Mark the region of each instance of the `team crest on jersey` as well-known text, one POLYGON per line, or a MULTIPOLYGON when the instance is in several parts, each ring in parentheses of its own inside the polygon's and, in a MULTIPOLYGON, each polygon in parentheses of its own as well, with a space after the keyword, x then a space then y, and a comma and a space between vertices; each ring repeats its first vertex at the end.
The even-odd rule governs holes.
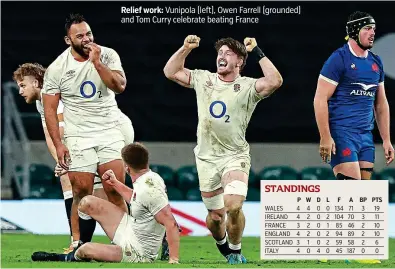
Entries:
POLYGON ((355 64, 353 63, 352 62, 351 67, 354 71, 355 70, 357 69, 355 64))
POLYGON ((234 87, 234 92, 236 92, 240 91, 240 84, 235 84, 234 87))
POLYGON ((374 72, 378 72, 379 70, 379 68, 377 64, 375 63, 372 64, 372 69, 374 72))
POLYGON ((110 58, 108 54, 102 54, 100 58, 101 62, 106 65, 108 65, 114 62, 110 62, 110 58))
POLYGON ((343 150, 342 153, 344 157, 347 157, 351 155, 351 150, 348 148, 347 148, 343 150))
POLYGON ((153 187, 154 186, 152 178, 147 178, 145 182, 148 186, 153 187))

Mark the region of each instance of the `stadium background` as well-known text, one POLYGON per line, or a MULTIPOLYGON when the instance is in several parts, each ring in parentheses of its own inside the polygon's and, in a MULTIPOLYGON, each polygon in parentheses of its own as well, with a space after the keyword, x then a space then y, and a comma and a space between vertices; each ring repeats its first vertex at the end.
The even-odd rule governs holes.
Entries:
MULTIPOLYGON (((172 201, 180 200, 199 201, 196 172, 193 168, 194 159, 192 150, 196 142, 197 110, 194 91, 183 88, 166 79, 162 70, 168 59, 181 45, 188 34, 195 34, 201 37, 200 47, 192 52, 186 62, 186 67, 215 71, 215 57, 214 42, 220 38, 229 36, 242 41, 245 36, 255 36, 259 45, 280 71, 284 79, 283 86, 272 96, 259 104, 251 120, 247 133, 247 140, 251 143, 252 169, 248 202, 253 204, 259 201, 259 181, 263 179, 333 179, 329 167, 320 163, 318 152, 319 137, 314 117, 313 102, 318 74, 324 62, 333 51, 344 44, 345 26, 348 15, 355 10, 367 11, 373 15, 377 21, 376 46, 380 51, 387 73, 386 86, 389 103, 393 106, 395 98, 395 71, 394 58, 385 55, 394 55, 394 43, 395 28, 390 3, 380 2, 325 2, 321 3, 303 2, 264 2, 265 7, 301 7, 302 14, 273 14, 269 16, 259 15, 259 24, 238 25, 176 24, 169 25, 149 24, 120 24, 121 18, 131 14, 121 14, 121 6, 140 6, 149 7, 210 5, 228 7, 239 7, 234 3, 199 3, 74 2, 2 2, 2 67, 1 72, 2 86, 2 138, 5 133, 4 123, 8 112, 4 108, 6 83, 12 80, 12 72, 23 62, 38 62, 47 67, 66 47, 64 40, 64 20, 69 12, 83 13, 92 29, 97 44, 114 48, 119 54, 128 79, 126 91, 117 97, 120 109, 132 119, 137 141, 145 142, 151 151, 151 161, 159 171, 165 178, 170 189, 169 196, 172 201)), ((26 105, 15 89, 11 90, 29 140, 30 152, 26 158, 32 163, 29 167, 30 191, 26 198, 38 199, 31 202, 41 206, 52 204, 39 199, 62 199, 59 181, 53 175, 52 170, 55 164, 47 150, 39 116, 34 105, 26 105)), ((389 169, 385 167, 380 137, 376 127, 374 131, 377 146, 375 179, 390 180, 390 200, 395 203, 395 180, 393 163, 389 169)), ((8 182, 2 180, 2 199, 22 199, 14 180, 8 182)), ((254 77, 262 76, 258 65, 248 60, 243 75, 254 77)), ((8 160, 4 152, 5 143, 2 139, 2 173, 8 160)), ((12 179, 20 180, 22 172, 16 166, 16 172, 12 172, 12 179)), ((245 7, 256 7, 260 2, 243 3, 245 7)), ((395 134, 395 125, 391 124, 391 133, 395 134)), ((391 119, 395 116, 392 108, 391 119)))

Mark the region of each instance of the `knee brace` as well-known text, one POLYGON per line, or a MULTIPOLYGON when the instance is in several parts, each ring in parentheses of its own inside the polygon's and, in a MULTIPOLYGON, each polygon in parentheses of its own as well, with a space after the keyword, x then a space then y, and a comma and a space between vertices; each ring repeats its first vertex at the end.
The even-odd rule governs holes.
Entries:
POLYGON ((223 193, 222 193, 215 196, 208 198, 202 197, 203 202, 208 210, 216 210, 224 208, 224 202, 223 193))
POLYGON ((88 214, 84 213, 78 209, 78 214, 80 218, 84 220, 88 220, 92 219, 88 214))
POLYGON ((336 175, 336 179, 339 180, 357 180, 356 178, 350 177, 345 175, 341 173, 339 173, 336 175))
POLYGON ((239 180, 233 180, 233 181, 227 184, 224 189, 224 195, 231 195, 229 194, 240 195, 246 197, 248 188, 247 184, 239 180))

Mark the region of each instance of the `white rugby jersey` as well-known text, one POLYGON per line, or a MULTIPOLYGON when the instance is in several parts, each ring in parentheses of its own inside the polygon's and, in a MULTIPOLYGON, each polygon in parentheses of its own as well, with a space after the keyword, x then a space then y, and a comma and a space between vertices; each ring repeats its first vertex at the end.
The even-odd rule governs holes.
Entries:
MULTIPOLYGON (((112 128, 120 123, 124 119, 115 99, 115 93, 104 84, 93 64, 89 59, 82 62, 75 59, 71 53, 71 49, 69 46, 47 69, 44 79, 43 94, 56 94, 60 92, 64 107, 65 137, 75 136, 86 137, 90 137, 95 133, 99 134, 102 131, 112 128)), ((119 56, 114 49, 101 46, 101 62, 110 69, 124 72, 121 63, 119 56)))
POLYGON ((136 237, 144 252, 144 256, 152 260, 156 259, 162 242, 165 231, 165 227, 157 222, 154 217, 159 211, 169 204, 164 181, 158 174, 152 171, 150 171, 139 177, 133 184, 133 190, 134 190, 130 204, 130 214, 132 218, 132 227, 136 237))
POLYGON ((194 88, 196 92, 198 112, 197 145, 194 150, 196 156, 201 159, 217 159, 226 156, 237 154, 249 154, 249 145, 245 138, 246 132, 249 122, 258 102, 263 99, 256 91, 255 84, 258 79, 240 76, 231 82, 226 82, 221 80, 217 73, 212 73, 208 71, 196 69, 191 71, 189 87, 194 88))

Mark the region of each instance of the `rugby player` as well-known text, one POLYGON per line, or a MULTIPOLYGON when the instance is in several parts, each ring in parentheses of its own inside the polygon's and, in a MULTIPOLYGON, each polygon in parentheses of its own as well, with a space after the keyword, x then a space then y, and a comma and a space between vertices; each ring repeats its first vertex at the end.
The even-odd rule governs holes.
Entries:
POLYGON ((216 242, 216 246, 230 264, 247 263, 241 252, 241 241, 245 223, 245 218, 242 210, 242 206, 247 194, 250 166, 250 149, 245 137, 247 127, 254 110, 261 100, 268 97, 282 85, 282 77, 276 68, 257 45, 255 38, 244 38, 244 44, 231 38, 224 38, 216 42, 215 47, 217 53, 216 62, 217 69, 215 73, 199 69, 191 70, 184 67, 185 60, 192 50, 199 46, 200 38, 195 35, 189 35, 185 39, 181 48, 171 56, 164 68, 164 73, 167 78, 185 87, 195 89, 198 107, 197 145, 194 149, 196 163, 199 179, 199 183, 202 199, 208 211, 206 222, 207 226, 216 242), (265 76, 258 79, 242 76, 240 74, 246 64, 248 53, 251 57, 253 62, 261 67, 265 76))

